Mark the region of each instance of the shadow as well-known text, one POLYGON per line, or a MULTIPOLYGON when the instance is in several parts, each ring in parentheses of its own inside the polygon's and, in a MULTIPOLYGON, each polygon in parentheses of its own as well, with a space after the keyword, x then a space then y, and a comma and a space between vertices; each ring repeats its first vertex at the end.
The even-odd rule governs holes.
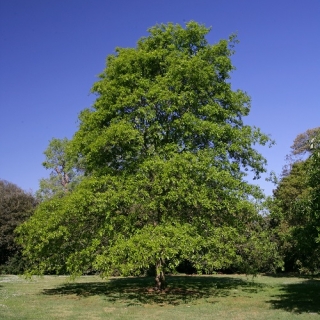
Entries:
POLYGON ((269 301, 275 309, 281 309, 292 312, 297 313, 309 313, 320 314, 320 279, 316 280, 306 280, 300 283, 285 284, 281 286, 281 292, 279 295, 273 296, 274 300, 269 301))
POLYGON ((185 303, 189 303, 198 299, 205 298, 211 303, 215 303, 215 298, 222 297, 234 294, 231 290, 239 287, 246 289, 255 291, 264 285, 249 281, 228 277, 220 278, 207 276, 203 277, 199 276, 167 276, 168 287, 164 291, 160 292, 153 290, 154 278, 148 277, 126 278, 114 278, 104 282, 92 282, 68 283, 52 289, 44 289, 42 294, 49 295, 75 295, 85 297, 95 295, 103 295, 108 302, 119 302, 126 303, 128 306, 133 305, 153 304, 164 305, 177 305, 185 303))
POLYGON ((275 278, 293 278, 310 279, 320 279, 320 274, 309 275, 301 274, 297 272, 281 272, 277 273, 268 273, 262 274, 265 276, 275 278))

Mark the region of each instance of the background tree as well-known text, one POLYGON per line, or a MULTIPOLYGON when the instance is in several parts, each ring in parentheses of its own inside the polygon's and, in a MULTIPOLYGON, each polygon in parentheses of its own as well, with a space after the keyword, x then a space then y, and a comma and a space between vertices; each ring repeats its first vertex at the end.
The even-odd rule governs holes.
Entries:
POLYGON ((317 180, 317 170, 319 170, 317 159, 319 145, 317 143, 320 132, 318 128, 308 130, 303 134, 299 134, 295 140, 292 149, 292 154, 300 156, 306 153, 310 156, 304 160, 300 158, 291 165, 291 170, 285 173, 279 183, 274 193, 274 201, 271 207, 272 226, 274 227, 282 243, 281 247, 285 260, 286 271, 297 270, 305 272, 315 272, 320 266, 319 247, 316 242, 318 235, 319 218, 317 212, 319 188, 319 180, 317 180), (313 145, 310 141, 314 141, 313 145))
POLYGON ((210 30, 194 22, 189 22, 184 29, 178 24, 157 25, 149 30, 149 36, 139 40, 136 48, 117 48, 115 54, 108 57, 107 66, 92 90, 98 97, 92 109, 86 109, 80 115, 80 127, 71 141, 70 148, 72 156, 83 161, 86 177, 73 191, 61 199, 57 198, 43 202, 31 219, 19 228, 20 242, 24 247, 24 252, 33 262, 34 272, 39 273, 49 270, 60 272, 66 270, 74 275, 82 273, 91 268, 100 271, 102 275, 110 275, 116 270, 124 275, 140 274, 142 270, 154 267, 156 271, 156 285, 159 290, 165 285, 164 273, 173 269, 182 261, 188 260, 198 271, 208 272, 234 265, 241 266, 251 252, 260 253, 261 264, 268 262, 276 255, 276 249, 265 234, 258 234, 259 225, 258 204, 254 199, 260 199, 262 195, 259 189, 244 180, 247 170, 252 170, 257 178, 264 169, 266 161, 252 146, 256 144, 266 144, 271 140, 259 130, 243 124, 242 118, 248 115, 250 108, 250 98, 241 90, 233 91, 229 82, 230 73, 234 68, 230 59, 235 41, 234 36, 210 46, 205 37, 210 30))
POLYGON ((27 219, 34 211, 37 203, 32 194, 24 191, 17 186, 4 180, 0 180, 0 266, 3 271, 11 272, 19 272, 24 267, 20 252, 21 248, 14 241, 15 237, 14 232, 15 228, 27 219))
POLYGON ((318 132, 317 135, 310 140, 310 147, 312 152, 310 164, 309 175, 309 186, 312 188, 310 192, 309 202, 310 210, 310 224, 313 231, 314 237, 312 244, 314 248, 313 255, 315 257, 315 261, 312 263, 313 269, 320 270, 320 132, 318 132))
POLYGON ((53 197, 54 195, 59 196, 63 196, 69 191, 73 189, 76 184, 80 181, 82 174, 79 163, 72 161, 67 152, 69 142, 68 138, 60 139, 53 138, 49 143, 48 148, 44 152, 46 159, 43 163, 43 165, 46 169, 51 170, 50 177, 48 178, 41 179, 39 183, 39 189, 36 193, 37 198, 41 201, 53 197))
POLYGON ((291 145, 292 154, 295 155, 300 155, 300 156, 306 153, 313 153, 314 149, 311 147, 311 143, 310 142, 317 137, 320 133, 320 127, 315 127, 317 128, 309 129, 305 132, 298 135, 295 139, 292 146, 291 145))
POLYGON ((312 150, 310 147, 310 141, 317 136, 320 132, 320 127, 315 127, 317 128, 309 129, 305 132, 297 135, 291 147, 291 151, 289 155, 286 156, 286 158, 287 164, 283 167, 282 176, 285 176, 290 174, 293 165, 298 162, 306 160, 306 157, 309 157, 312 152, 312 150))

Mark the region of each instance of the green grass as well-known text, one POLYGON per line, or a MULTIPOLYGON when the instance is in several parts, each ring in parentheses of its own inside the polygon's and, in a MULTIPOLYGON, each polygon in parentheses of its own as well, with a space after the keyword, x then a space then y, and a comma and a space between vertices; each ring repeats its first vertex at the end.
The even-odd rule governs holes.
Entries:
POLYGON ((111 319, 210 319, 320 319, 320 279, 311 279, 291 277, 275 277, 259 276, 254 278, 241 275, 193 276, 173 276, 167 277, 168 285, 166 292, 160 293, 153 291, 153 278, 113 278, 105 281, 95 276, 80 277, 73 283, 68 277, 60 276, 53 276, 35 277, 30 280, 15 276, 2 276, 0 278, 0 319, 34 320, 69 319, 84 319, 88 320, 111 319))

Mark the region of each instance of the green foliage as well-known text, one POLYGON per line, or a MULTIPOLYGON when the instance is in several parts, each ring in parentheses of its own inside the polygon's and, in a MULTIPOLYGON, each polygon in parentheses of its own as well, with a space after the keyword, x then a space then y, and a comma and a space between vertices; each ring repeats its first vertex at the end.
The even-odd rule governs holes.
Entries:
POLYGON ((52 197, 57 196, 61 197, 74 188, 76 184, 80 181, 82 174, 79 162, 76 162, 69 156, 68 151, 69 140, 67 138, 59 139, 54 138, 50 142, 48 148, 44 152, 46 159, 43 163, 43 166, 47 169, 51 170, 50 177, 45 179, 41 179, 39 185, 39 189, 36 193, 36 196, 39 201, 43 201, 52 197))
MULTIPOLYGON (((264 171, 265 159, 254 149, 253 144, 267 144, 271 140, 258 129, 243 124, 242 117, 248 115, 250 108, 250 98, 241 90, 233 91, 229 82, 230 72, 234 69, 230 59, 235 41, 234 36, 210 46, 205 37, 210 30, 194 22, 189 22, 185 29, 178 25, 157 25, 149 30, 149 36, 139 40, 136 48, 116 48, 116 54, 108 56, 107 66, 92 90, 98 97, 92 108, 84 110, 80 115, 80 125, 69 146, 70 156, 83 164, 86 176, 74 190, 62 198, 56 197, 42 203, 32 218, 19 228, 20 242, 24 247, 24 252, 34 263, 32 272, 41 273, 46 271, 67 272, 78 275, 91 269, 98 270, 105 276, 118 270, 123 274, 136 274, 152 266, 157 266, 158 273, 173 269, 182 261, 188 260, 200 271, 208 272, 235 264, 239 266, 253 253, 261 258, 262 264, 276 256, 276 250, 265 251, 270 241, 269 237, 255 233, 261 222, 255 200, 262 197, 260 190, 244 181, 246 171, 251 170, 257 178, 264 171)), ((246 269, 254 270, 254 258, 251 267, 246 269)))
MULTIPOLYGON (((281 251, 285 258, 286 266, 288 270, 298 270, 302 272, 317 272, 320 268, 320 256, 319 235, 320 219, 319 208, 320 200, 319 196, 320 192, 319 153, 319 135, 314 134, 307 147, 297 143, 295 141, 302 141, 301 137, 310 136, 314 131, 308 129, 307 133, 298 135, 294 142, 300 147, 301 152, 309 151, 310 155, 305 161, 301 160, 293 164, 290 172, 283 177, 274 193, 275 198, 271 205, 271 225, 277 236, 281 245, 281 251)), ((304 141, 304 144, 308 142, 304 141)))
POLYGON ((302 199, 306 198, 309 193, 311 189, 308 183, 308 168, 310 160, 308 161, 300 161, 293 164, 289 175, 283 177, 274 192, 274 196, 281 201, 279 205, 284 213, 286 221, 291 225, 301 224, 303 217, 296 217, 292 211, 294 211, 295 204, 297 199, 302 199), (299 221, 295 221, 296 218, 299 221))
MULTIPOLYGON (((15 242, 15 237, 14 232, 15 228, 27 219, 33 212, 36 206, 36 201, 32 194, 25 192, 16 185, 0 179, 0 263, 2 271, 9 271, 12 273, 17 272, 16 267, 12 267, 14 261, 18 261, 18 256, 20 256, 20 247, 15 242)), ((18 271, 24 268, 20 266, 18 271)))
POLYGON ((234 41, 234 36, 229 41, 223 40, 214 45, 209 45, 204 37, 210 30, 192 21, 185 29, 178 25, 158 25, 149 30, 150 36, 139 40, 137 48, 117 48, 115 55, 110 55, 107 60, 107 66, 92 90, 98 97, 92 110, 86 109, 80 115, 80 127, 72 142, 73 146, 79 157, 84 157, 86 171, 101 174, 116 174, 120 171, 136 172, 145 160, 158 156, 163 159, 170 158, 172 154, 187 152, 195 153, 201 150, 211 150, 211 155, 230 167, 232 163, 234 172, 239 174, 239 166, 251 168, 258 174, 262 171, 265 160, 252 147, 253 143, 267 143, 269 138, 256 129, 243 125, 242 117, 248 115, 250 108, 250 99, 247 94, 240 90, 232 91, 228 80, 233 69, 230 58, 234 41))
MULTIPOLYGON (((320 241, 320 131, 311 141, 311 145, 313 152, 311 156, 311 162, 309 174, 309 184, 312 189, 310 193, 310 207, 311 217, 312 221, 318 232, 318 237, 317 235, 316 241, 318 245, 318 258, 320 261, 320 245, 319 247, 320 241)), ((320 263, 319 266, 320 269, 320 263)))

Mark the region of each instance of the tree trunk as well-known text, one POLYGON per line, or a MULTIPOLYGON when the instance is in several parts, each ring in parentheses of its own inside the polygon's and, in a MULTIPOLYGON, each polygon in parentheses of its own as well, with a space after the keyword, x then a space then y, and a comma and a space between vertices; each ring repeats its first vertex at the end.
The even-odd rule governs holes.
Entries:
POLYGON ((164 290, 166 285, 165 280, 165 276, 163 270, 163 263, 162 259, 159 259, 156 264, 156 270, 155 285, 155 289, 159 291, 160 291, 164 290))

